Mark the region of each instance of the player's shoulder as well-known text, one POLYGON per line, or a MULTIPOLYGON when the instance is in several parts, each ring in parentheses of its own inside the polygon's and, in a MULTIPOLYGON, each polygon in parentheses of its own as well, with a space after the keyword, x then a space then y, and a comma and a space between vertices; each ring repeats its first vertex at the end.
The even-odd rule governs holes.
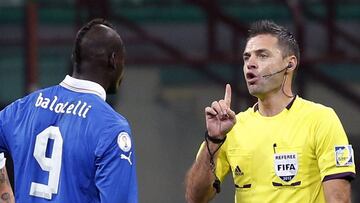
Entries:
POLYGON ((34 100, 34 98, 38 97, 38 96, 40 93, 52 91, 57 86, 52 86, 45 88, 36 90, 30 93, 25 96, 14 101, 10 104, 9 103, 8 107, 15 107, 19 108, 24 107, 26 108, 29 102, 33 102, 34 100))
POLYGON ((106 102, 99 98, 95 97, 91 99, 94 100, 92 109, 93 111, 94 112, 89 112, 89 119, 90 118, 94 120, 96 122, 102 123, 106 126, 112 125, 129 126, 128 120, 121 114, 119 113, 112 107, 106 102), (90 115, 90 113, 92 113, 92 115, 90 115))
POLYGON ((92 112, 89 112, 88 118, 93 130, 92 134, 93 133, 97 135, 98 142, 97 149, 95 153, 99 156, 103 155, 107 149, 115 143, 123 150, 128 149, 127 147, 131 147, 131 130, 130 125, 128 121, 124 116, 117 112, 108 104, 104 101, 97 103, 92 112))

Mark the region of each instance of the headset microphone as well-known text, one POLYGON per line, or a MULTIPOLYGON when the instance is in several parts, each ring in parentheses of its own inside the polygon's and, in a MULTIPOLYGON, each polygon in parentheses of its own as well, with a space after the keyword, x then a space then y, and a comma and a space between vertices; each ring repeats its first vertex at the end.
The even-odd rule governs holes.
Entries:
POLYGON ((272 76, 282 72, 287 69, 292 67, 292 64, 290 63, 289 62, 288 66, 287 66, 284 68, 274 73, 269 74, 261 76, 264 78, 268 78, 272 76))

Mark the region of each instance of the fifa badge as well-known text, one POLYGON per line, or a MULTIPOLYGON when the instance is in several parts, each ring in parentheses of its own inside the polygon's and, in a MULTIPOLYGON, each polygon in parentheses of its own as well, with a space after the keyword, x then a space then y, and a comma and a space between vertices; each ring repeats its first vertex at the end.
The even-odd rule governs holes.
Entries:
POLYGON ((288 182, 292 180, 296 175, 298 171, 298 157, 296 153, 278 153, 274 154, 274 167, 276 175, 281 179, 286 182, 288 182))

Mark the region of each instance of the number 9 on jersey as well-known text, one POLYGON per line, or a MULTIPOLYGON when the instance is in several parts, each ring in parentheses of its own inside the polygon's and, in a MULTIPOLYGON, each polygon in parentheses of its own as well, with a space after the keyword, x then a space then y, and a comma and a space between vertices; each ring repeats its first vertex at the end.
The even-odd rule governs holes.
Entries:
POLYGON ((31 182, 30 195, 42 198, 48 199, 52 199, 52 194, 57 194, 58 190, 59 181, 61 166, 62 156, 62 152, 63 140, 60 132, 59 127, 54 126, 50 126, 44 130, 36 136, 36 140, 33 155, 40 166, 42 170, 49 172, 48 184, 43 184, 35 182, 31 182), (47 149, 49 139, 51 139, 54 141, 52 153, 51 158, 46 157, 46 147, 47 149))

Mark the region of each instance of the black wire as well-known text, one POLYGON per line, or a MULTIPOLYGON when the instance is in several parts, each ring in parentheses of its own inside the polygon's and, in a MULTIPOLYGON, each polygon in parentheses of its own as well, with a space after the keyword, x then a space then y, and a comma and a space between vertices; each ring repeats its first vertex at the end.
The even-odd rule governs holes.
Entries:
POLYGON ((284 85, 286 81, 286 75, 288 74, 284 74, 284 78, 281 86, 281 91, 282 89, 283 94, 289 98, 293 98, 295 96, 293 95, 288 95, 284 90, 284 85))
POLYGON ((217 149, 212 153, 211 152, 209 146, 209 142, 206 136, 206 132, 205 135, 206 146, 208 151, 208 152, 210 156, 210 164, 211 170, 214 176, 215 176, 215 180, 213 184, 214 189, 215 187, 216 193, 220 193, 220 181, 218 177, 217 177, 215 172, 216 168, 216 166, 214 160, 214 156, 216 153, 220 148, 222 146, 226 139, 226 136, 223 140, 219 145, 217 149))

